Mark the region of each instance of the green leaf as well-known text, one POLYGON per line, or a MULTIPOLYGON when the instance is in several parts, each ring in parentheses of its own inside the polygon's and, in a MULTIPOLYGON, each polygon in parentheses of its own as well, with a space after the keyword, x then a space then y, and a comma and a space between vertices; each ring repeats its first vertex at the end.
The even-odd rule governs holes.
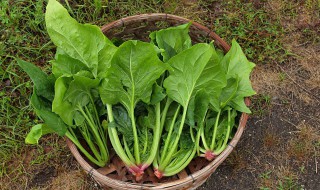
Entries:
POLYGON ((252 86, 250 80, 250 74, 255 65, 255 64, 247 60, 247 59, 241 48, 238 43, 234 40, 232 40, 232 44, 231 48, 227 54, 224 57, 221 62, 221 64, 225 71, 228 79, 233 77, 234 78, 240 77, 239 78, 239 84, 238 91, 236 96, 238 96, 247 97, 255 94, 255 92, 252 88, 252 86))
POLYGON ((199 43, 188 49, 182 52, 169 60, 168 64, 172 66, 173 70, 168 71, 170 74, 168 78, 165 79, 164 83, 168 96, 186 108, 193 97, 194 97, 198 90, 205 89, 211 95, 216 96, 220 93, 222 89, 226 84, 226 79, 224 74, 221 70, 219 64, 212 63, 210 60, 214 51, 210 45, 206 44, 199 43))
POLYGON ((91 90, 98 87, 100 81, 98 80, 100 79, 92 79, 85 76, 75 75, 73 80, 70 82, 69 87, 66 92, 64 96, 64 100, 68 100, 72 105, 79 105, 84 106, 88 104, 89 103, 92 96, 91 94, 91 90))
POLYGON ((25 139, 25 143, 28 144, 38 144, 39 139, 44 135, 55 132, 45 124, 38 124, 34 126, 33 126, 30 131, 27 135, 25 139))
POLYGON ((191 39, 188 33, 191 23, 187 23, 187 24, 180 25, 175 27, 172 27, 153 32, 149 35, 149 36, 154 44, 157 44, 158 47, 165 50, 165 51, 161 53, 163 57, 163 61, 166 62, 172 57, 176 55, 184 50, 189 48, 192 46, 191 39))
POLYGON ((220 107, 223 108, 234 98, 237 92, 239 83, 239 79, 238 77, 236 78, 229 78, 227 81, 227 86, 222 89, 222 92, 220 96, 220 107))
POLYGON ((61 136, 62 136, 66 133, 67 129, 67 126, 59 116, 51 111, 51 103, 41 97, 36 94, 35 89, 31 97, 31 102, 38 116, 43 120, 46 125, 61 136))
POLYGON ((126 140, 129 145, 131 145, 133 144, 133 140, 132 125, 131 121, 126 109, 124 107, 120 106, 113 106, 112 111, 113 109, 113 114, 115 121, 116 125, 115 126, 120 133, 125 136, 126 140))
POLYGON ((255 65, 255 64, 247 60, 247 59, 241 48, 237 42, 233 39, 231 48, 227 54, 225 56, 221 62, 221 64, 225 71, 228 79, 232 78, 236 78, 239 80, 236 95, 235 93, 234 98, 230 99, 228 105, 229 105, 237 110, 242 112, 251 113, 249 109, 245 104, 244 102, 244 98, 255 94, 255 92, 252 88, 252 86, 250 80, 250 74, 255 65))
POLYGON ((113 57, 110 68, 108 71, 107 76, 103 81, 99 90, 101 95, 102 101, 106 104, 113 104, 120 103, 124 105, 128 111, 135 107, 136 103, 141 100, 149 104, 153 85, 156 81, 166 69, 166 65, 161 62, 157 56, 152 44, 138 41, 127 41, 121 45, 113 57))
POLYGON ((48 33, 50 37, 54 44, 63 50, 67 54, 71 57, 80 61, 88 67, 95 77, 96 75, 97 77, 99 58, 99 53, 107 44, 112 45, 111 41, 106 38, 98 26, 86 24, 79 24, 76 20, 72 18, 64 7, 60 3, 55 0, 49 0, 46 10, 45 16, 45 20, 48 33))
POLYGON ((204 122, 205 120, 206 115, 209 107, 209 103, 210 99, 209 95, 205 89, 202 90, 198 91, 195 97, 195 102, 196 108, 194 112, 196 122, 197 122, 199 126, 199 124, 204 122))
MULTIPOLYGON (((227 113, 226 113, 222 120, 220 122, 218 126, 217 131, 216 139, 219 140, 223 140, 225 138, 228 128, 228 117, 227 113)), ((232 129, 234 126, 235 122, 235 118, 237 115, 237 114, 236 110, 232 109, 230 117, 231 121, 230 119, 230 131, 232 131, 232 129)))
POLYGON ((155 83, 153 87, 153 89, 151 97, 150 103, 154 105, 155 104, 162 101, 166 96, 165 92, 164 94, 164 89, 162 87, 155 83))
POLYGON ((229 103, 230 106, 238 111, 246 113, 251 113, 250 109, 247 107, 244 101, 244 98, 240 96, 238 96, 234 98, 229 103))
POLYGON ((71 57, 62 50, 57 50, 56 57, 55 55, 55 59, 52 63, 52 71, 56 78, 58 78, 61 76, 65 76, 69 77, 77 73, 82 70, 86 70, 90 71, 88 67, 80 61, 71 57))
POLYGON ((53 87, 54 85, 50 79, 49 79, 47 74, 45 73, 39 68, 33 64, 22 60, 17 58, 17 60, 16 58, 18 64, 29 76, 33 82, 37 93, 37 95, 41 96, 47 99, 48 100, 52 101, 54 96, 54 91, 53 87))
POLYGON ((72 78, 66 77, 61 77, 57 79, 55 83, 55 97, 52 103, 52 111, 59 115, 61 118, 67 125, 72 126, 73 124, 73 120, 75 112, 75 110, 71 103, 69 101, 65 101, 64 97, 67 91, 72 78))
POLYGON ((113 56, 117 50, 118 48, 112 44, 106 44, 106 46, 99 52, 98 57, 99 57, 98 64, 98 77, 100 78, 104 78, 106 76, 107 70, 111 65, 111 61, 113 56))

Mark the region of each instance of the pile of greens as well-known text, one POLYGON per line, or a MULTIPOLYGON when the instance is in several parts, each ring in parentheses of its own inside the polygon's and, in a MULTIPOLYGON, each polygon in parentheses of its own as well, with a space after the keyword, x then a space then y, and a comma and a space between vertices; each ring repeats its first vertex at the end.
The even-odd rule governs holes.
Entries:
POLYGON ((251 86, 249 76, 255 64, 248 61, 237 42, 233 39, 230 51, 226 54, 214 47, 213 43, 200 43, 193 45, 189 33, 190 23, 153 32, 150 35, 151 42, 144 42, 136 40, 128 40, 117 46, 104 36, 99 27, 88 24, 80 24, 69 15, 66 9, 55 0, 49 0, 45 16, 47 31, 52 41, 57 47, 55 59, 51 61, 52 67, 52 74, 48 75, 32 64, 21 60, 17 60, 19 65, 27 72, 34 84, 34 90, 30 101, 38 115, 44 122, 33 126, 25 141, 32 144, 37 143, 41 136, 50 133, 56 133, 69 138, 90 161, 100 167, 105 166, 109 160, 109 151, 115 151, 133 175, 139 180, 148 166, 153 165, 155 174, 158 178, 175 175, 186 167, 195 156, 202 156, 211 161, 226 148, 228 140, 232 138, 234 130, 240 112, 251 113, 244 102, 244 98, 255 94, 251 86))

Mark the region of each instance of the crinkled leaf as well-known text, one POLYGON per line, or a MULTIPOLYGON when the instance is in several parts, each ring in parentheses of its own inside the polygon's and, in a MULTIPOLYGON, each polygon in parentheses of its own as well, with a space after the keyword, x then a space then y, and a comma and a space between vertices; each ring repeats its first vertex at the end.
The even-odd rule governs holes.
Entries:
POLYGON ((220 94, 221 90, 226 84, 226 79, 224 73, 218 68, 220 68, 219 64, 215 64, 210 61, 212 55, 214 51, 210 45, 206 44, 199 43, 188 49, 180 53, 174 57, 170 59, 168 63, 172 66, 173 70, 169 70, 170 75, 165 79, 164 83, 168 96, 174 100, 179 103, 184 107, 187 107, 191 99, 194 97, 198 90, 205 89, 210 95, 217 96, 216 94, 220 94))
POLYGON ((28 144, 38 144, 39 139, 44 135, 55 132, 51 129, 51 128, 44 124, 38 124, 34 126, 33 126, 27 135, 25 139, 25 143, 28 144))
POLYGON ((187 149, 192 149, 194 144, 194 142, 193 142, 190 134, 189 131, 184 131, 181 135, 179 141, 179 147, 180 151, 182 149, 189 150, 187 149))
MULTIPOLYGON (((228 129, 228 117, 227 112, 224 113, 227 113, 223 115, 225 115, 221 121, 220 122, 217 128, 217 132, 216 139, 221 140, 223 140, 224 139, 228 129)), ((230 129, 231 131, 233 127, 235 122, 235 118, 237 115, 236 110, 233 109, 231 112, 230 117, 231 121, 230 119, 230 129)))
POLYGON ((166 62, 172 57, 176 55, 184 50, 189 48, 192 46, 191 39, 188 33, 189 33, 189 28, 191 24, 192 23, 189 23, 181 25, 174 27, 172 27, 153 32, 148 36, 152 39, 150 40, 160 48, 165 50, 165 51, 161 53, 163 57, 163 61, 166 62))
POLYGON ((120 103, 125 106, 128 111, 131 110, 140 100, 149 104, 153 85, 156 81, 166 69, 166 65, 161 62, 157 56, 152 44, 138 41, 127 41, 120 46, 114 55, 112 60, 110 69, 107 72, 107 77, 103 81, 99 90, 100 92, 102 101, 106 104, 113 104, 120 103))
POLYGON ((139 138, 139 151, 141 156, 141 160, 143 161, 147 160, 151 150, 150 150, 152 145, 153 137, 152 132, 150 130, 149 126, 143 125, 145 126, 140 126, 138 134, 139 138))
POLYGON ((118 131, 123 135, 124 135, 128 144, 133 144, 133 138, 132 125, 131 120, 125 108, 121 106, 113 106, 113 114, 116 125, 115 125, 118 131))
POLYGON ((20 67, 27 73, 33 82, 38 96, 41 96, 45 98, 50 101, 52 101, 54 97, 54 83, 49 79, 47 74, 45 73, 39 68, 35 65, 31 63, 27 62, 17 58, 17 62, 20 67))

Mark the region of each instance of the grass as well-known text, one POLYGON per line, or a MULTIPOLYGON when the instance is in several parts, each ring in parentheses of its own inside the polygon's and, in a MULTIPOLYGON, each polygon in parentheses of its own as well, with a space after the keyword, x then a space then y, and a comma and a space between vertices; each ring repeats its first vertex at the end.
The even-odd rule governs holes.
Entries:
MULTIPOLYGON (((50 65, 48 61, 54 58, 55 47, 49 38, 45 29, 44 16, 46 1, 19 0, 15 1, 3 0, 0 3, 0 140, 0 186, 8 189, 39 188, 32 184, 36 175, 46 166, 55 166, 59 175, 53 179, 52 184, 47 183, 51 178, 40 184, 40 188, 64 187, 74 189, 91 187, 90 180, 81 180, 85 176, 74 165, 63 139, 55 135, 50 135, 41 140, 39 146, 24 145, 24 139, 30 127, 39 122, 38 118, 34 114, 28 100, 32 90, 32 83, 27 76, 17 65, 15 58, 18 57, 36 64, 50 74, 50 65), (64 180, 67 176, 75 180, 75 184, 67 185, 64 180)), ((297 1, 277 0, 266 1, 242 0, 225 1, 209 0, 192 1, 194 0, 172 1, 162 0, 122 1, 118 0, 108 1, 95 0, 91 1, 84 0, 70 1, 61 1, 75 19, 82 23, 92 23, 100 26, 117 19, 127 16, 143 13, 164 12, 183 16, 199 22, 214 30, 220 36, 230 43, 232 38, 236 38, 245 51, 249 59, 259 65, 267 65, 284 64, 293 59, 299 59, 297 48, 309 45, 315 46, 320 43, 316 21, 319 17, 320 3, 316 0, 306 0, 301 3, 297 1)), ((291 151, 290 156, 295 159, 302 159, 306 155, 311 156, 319 153, 307 148, 309 146, 320 148, 320 141, 315 138, 310 142, 311 137, 306 135, 312 133, 311 129, 300 128, 298 136, 291 140, 288 146, 291 151)), ((294 189, 298 187, 296 179, 292 175, 284 174, 278 178, 267 177, 273 174, 268 171, 261 174, 261 179, 269 181, 268 183, 279 189, 294 189)), ((264 92, 253 98, 253 114, 262 117, 266 116, 272 107, 272 93, 264 92)), ((231 159, 231 165, 237 165, 240 171, 246 164, 240 154, 231 159)), ((264 138, 264 142, 267 147, 278 145, 279 138, 269 135, 264 138)), ((275 76, 282 83, 287 83, 287 75, 279 71, 275 76)), ((270 188, 265 183, 263 188, 270 188)), ((262 80, 262 85, 266 80, 262 80)))

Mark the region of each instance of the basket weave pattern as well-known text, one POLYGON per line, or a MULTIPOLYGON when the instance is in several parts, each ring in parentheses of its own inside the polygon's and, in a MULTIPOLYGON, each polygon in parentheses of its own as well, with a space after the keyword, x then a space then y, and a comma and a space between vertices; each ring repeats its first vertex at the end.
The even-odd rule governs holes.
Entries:
MULTIPOLYGON (((209 162, 202 158, 195 158, 188 166, 188 167, 175 176, 164 178, 160 180, 154 176, 153 171, 150 167, 146 170, 141 182, 136 184, 133 177, 119 158, 115 155, 111 155, 111 160, 109 164, 102 168, 96 168, 85 159, 79 152, 75 145, 67 138, 67 145, 76 159, 86 172, 90 174, 103 188, 122 189, 165 189, 169 190, 178 189, 194 189, 202 185, 207 179, 226 158, 231 152, 238 142, 245 128, 248 116, 247 114, 243 113, 240 119, 238 128, 236 133, 226 149, 217 157, 213 161, 209 162)), ((126 40, 131 39, 138 39, 144 41, 149 41, 148 36, 150 32, 165 28, 190 22, 188 19, 173 15, 157 13, 155 14, 145 14, 126 17, 103 26, 102 26, 101 30, 109 39, 118 38, 126 40)), ((193 43, 214 41, 215 45, 217 46, 225 52, 229 52, 230 46, 225 42, 215 33, 199 23, 193 22, 190 28, 190 35, 193 43)), ((248 106, 250 101, 247 97, 245 101, 248 106)))

